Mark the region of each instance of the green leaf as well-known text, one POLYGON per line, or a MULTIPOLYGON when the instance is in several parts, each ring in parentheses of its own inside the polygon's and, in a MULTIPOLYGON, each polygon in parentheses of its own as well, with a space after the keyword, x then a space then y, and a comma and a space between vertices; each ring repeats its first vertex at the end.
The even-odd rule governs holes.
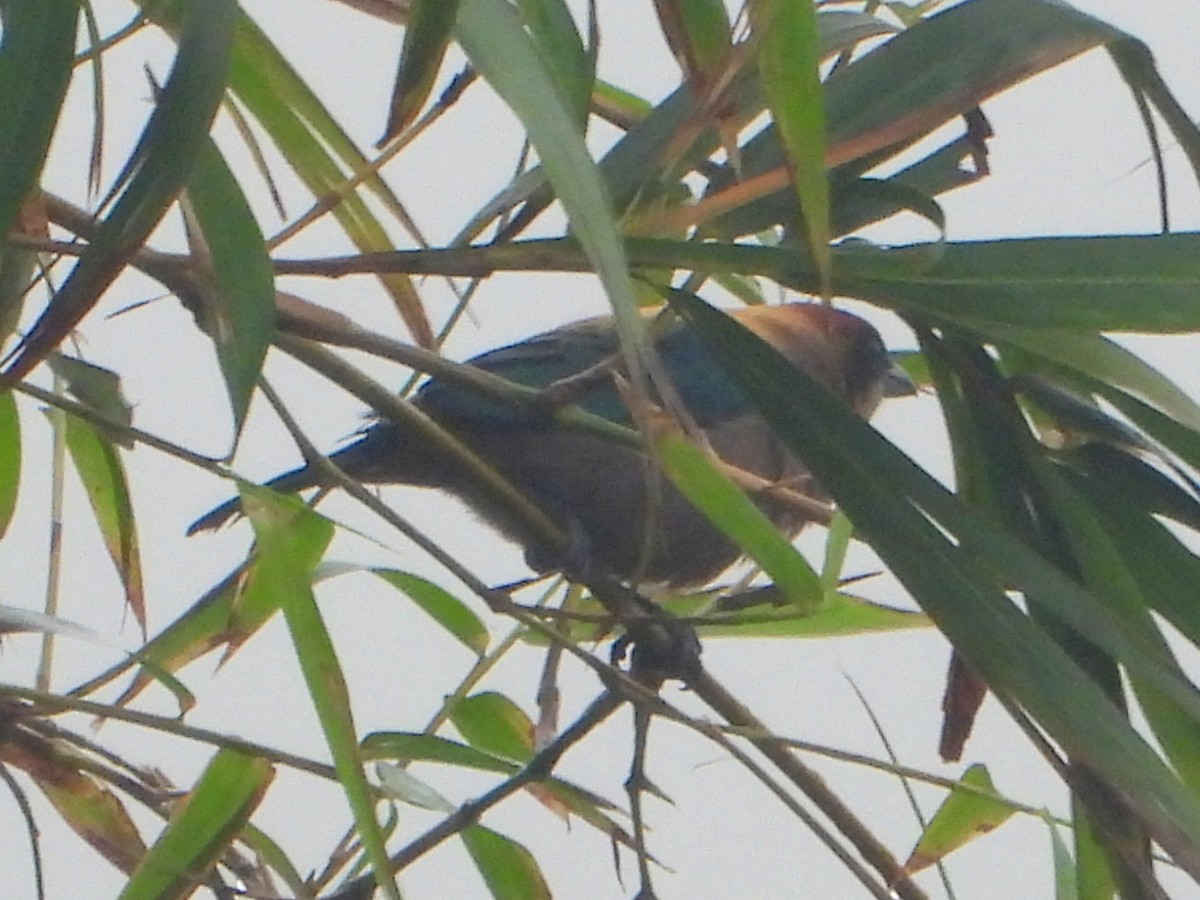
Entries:
POLYGON ((819 578, 807 562, 766 516, 744 493, 719 472, 706 454, 677 433, 665 432, 655 437, 657 455, 670 479, 692 503, 754 559, 802 614, 815 612, 822 604, 824 592, 819 578))
POLYGON ((490 638, 486 627, 476 614, 460 600, 438 585, 418 576, 395 570, 378 568, 370 570, 379 578, 401 591, 448 632, 479 657, 486 652, 490 638))
POLYGON ((394 732, 377 732, 369 735, 362 741, 362 751, 365 759, 398 759, 406 761, 425 761, 509 775, 519 770, 519 764, 498 757, 479 749, 435 735, 394 732))
POLYGON ((830 493, 868 541, 970 664, 995 690, 1018 704, 1075 760, 1086 765, 1110 785, 1137 783, 1141 789, 1127 801, 1152 835, 1192 876, 1200 875, 1200 804, 1126 721, 1095 683, 1076 667, 1044 630, 1016 607, 1001 588, 1018 590, 1128 667, 1130 672, 1153 682, 1196 717, 1195 689, 1161 664, 1158 651, 1136 635, 1129 635, 1103 604, 973 507, 966 506, 801 373, 788 375, 787 363, 726 317, 686 295, 672 300, 709 342, 710 350, 830 493))
MULTIPOLYGON (((124 397, 119 376, 115 372, 80 359, 53 352, 47 359, 50 369, 65 382, 66 389, 81 403, 91 408, 113 422, 128 426, 132 423, 133 408, 124 397)), ((109 435, 109 439, 118 444, 132 448, 132 442, 114 429, 109 435)))
POLYGON ((800 203, 802 222, 784 225, 799 225, 807 240, 808 252, 819 274, 823 296, 828 296, 831 287, 830 222, 830 203, 826 161, 824 102, 819 70, 820 54, 815 5, 785 0, 750 0, 749 13, 758 42, 758 70, 764 93, 768 100, 775 128, 785 150, 790 178, 800 203))
MULTIPOLYGON (((163 673, 177 672, 189 663, 218 647, 224 647, 223 661, 228 659, 279 611, 280 596, 268 572, 265 576, 260 564, 261 558, 256 554, 210 589, 174 621, 137 651, 132 662, 141 662, 144 668, 114 702, 118 705, 128 704, 153 680, 162 678, 163 673)), ((101 673, 75 690, 83 695, 112 681, 130 667, 128 663, 121 663, 101 673)), ((290 503, 296 515, 302 515, 308 508, 299 498, 279 496, 280 503, 290 503)), ((184 704, 181 711, 186 711, 191 698, 180 695, 184 704)))
POLYGON ((402 52, 382 143, 396 136, 412 123, 430 95, 443 58, 452 38, 453 27, 458 11, 458 0, 414 0, 409 5, 402 52))
POLYGON ((206 872, 221 859, 257 807, 273 777, 273 766, 265 760, 230 750, 220 750, 208 765, 178 812, 145 856, 119 896, 119 900, 172 900, 191 896, 203 881, 206 872))
POLYGON ((1071 856, 1070 850, 1060 836, 1057 825, 1049 815, 1045 815, 1044 819, 1049 833, 1054 867, 1055 900, 1079 900, 1076 884, 1074 861, 1071 856))
POLYGON ((950 853, 1001 825, 1014 814, 1013 805, 998 797, 986 766, 977 764, 969 767, 960 780, 960 784, 976 789, 968 792, 955 787, 947 796, 925 828, 918 843, 904 866, 906 873, 916 873, 942 860, 950 853), (979 791, 985 792, 993 796, 982 795, 979 791))
POLYGON ((829 78, 826 88, 826 105, 829 121, 828 145, 836 149, 837 161, 859 157, 913 135, 924 134, 1005 89, 1096 46, 1127 37, 1122 32, 1057 0, 975 0, 953 6, 906 30, 829 78))
POLYGON ((0 539, 4 536, 15 512, 20 487, 21 465, 22 456, 21 449, 20 421, 14 396, 11 390, 0 390, 0 539))
POLYGON ((552 896, 535 859, 525 847, 498 833, 479 825, 472 825, 462 831, 462 839, 473 861, 486 882, 491 896, 497 900, 548 900, 552 896))
POLYGON ((450 710, 450 721, 470 745, 486 752, 508 759, 523 763, 532 758, 534 752, 533 741, 534 732, 533 725, 523 711, 504 695, 494 692, 483 692, 459 700, 450 710))
POLYGON ((66 444, 73 464, 83 485, 106 548, 122 583, 128 605, 144 634, 146 629, 146 613, 137 529, 130 498, 128 483, 119 452, 112 444, 83 420, 69 414, 64 416, 66 444))
MULTIPOLYGON (((395 247, 388 233, 359 192, 355 182, 358 178, 402 224, 410 222, 398 198, 313 92, 264 33, 250 18, 242 14, 235 32, 229 88, 259 122, 293 170, 320 203, 336 198, 331 214, 357 249, 364 253, 386 251, 395 247)), ((415 341, 426 348, 433 345, 432 330, 411 280, 404 273, 384 273, 376 276, 392 298, 415 341)), ((168 10, 153 9, 169 30, 177 27, 178 15, 167 16, 168 10)))
POLYGON ((5 239, 17 221, 21 208, 41 173, 71 77, 77 25, 80 8, 77 0, 40 0, 36 3, 6 3, 3 12, 3 35, 0 44, 0 107, 5 113, 0 119, 0 235, 5 239))
POLYGON ((234 414, 235 432, 239 434, 266 355, 275 333, 275 290, 273 269, 261 230, 245 197, 214 141, 207 138, 187 182, 187 194, 210 256, 216 289, 204 311, 213 315, 206 328, 215 345, 234 414))
POLYGON ((836 594, 853 534, 853 525, 840 510, 836 510, 827 528, 827 535, 824 561, 820 575, 823 592, 827 597, 836 594))
MULTIPOLYGON (((799 612, 793 604, 779 608, 748 607, 728 616, 728 623, 699 624, 696 629, 699 636, 705 638, 816 638, 895 631, 930 627, 932 623, 927 615, 921 612, 894 608, 845 593, 827 594, 820 608, 811 613, 799 612)), ((665 605, 674 611, 679 611, 673 601, 665 605)), ((723 616, 710 614, 707 618, 718 619, 723 616)))
POLYGON ((206 139, 215 114, 224 95, 235 23, 239 10, 236 0, 212 0, 206 3, 185 3, 176 62, 137 144, 109 195, 119 194, 114 205, 93 234, 87 248, 45 312, 33 326, 5 375, 11 379, 20 378, 42 360, 84 317, 119 274, 176 199, 206 139))
POLYGON ((1016 345, 1043 358, 1094 378, 1139 399, 1194 430, 1200 430, 1200 405, 1177 385, 1140 357, 1103 335, 1053 330, 1038 330, 986 325, 977 330, 986 337, 1016 345))
POLYGON ((603 184, 573 118, 541 61, 535 45, 518 20, 515 9, 505 0, 461 0, 456 36, 471 61, 521 120, 567 215, 572 232, 601 281, 614 310, 617 328, 635 386, 640 386, 638 373, 645 370, 646 343, 643 324, 620 240, 603 184))
MULTIPOLYGON (((979 329, 999 325, 1081 332, 1130 331, 1160 333, 1191 332, 1200 329, 1200 234, 1102 237, 1052 237, 944 243, 936 261, 923 271, 900 272, 895 266, 905 258, 902 251, 849 251, 838 256, 837 292, 877 301, 907 314, 922 315, 979 329)), ((811 274, 797 284, 812 282, 811 274)))
MULTIPOLYGON (((367 759, 393 759, 436 763, 512 776, 519 771, 522 764, 498 757, 470 746, 433 735, 391 732, 379 732, 368 735, 361 744, 367 759)), ((624 831, 605 813, 616 809, 615 805, 584 789, 558 778, 551 777, 539 783, 539 790, 549 794, 561 807, 574 814, 615 841, 632 846, 632 842, 624 831)))
POLYGON ((585 129, 595 77, 595 59, 585 46, 575 25, 574 19, 564 0, 516 0, 524 23, 537 46, 548 71, 568 110, 578 124, 581 132, 585 129))
POLYGON ((727 11, 721 0, 666 0, 655 4, 662 30, 675 58, 694 87, 702 90, 706 85, 707 79, 716 77, 727 60, 731 42, 730 25, 727 11))
MULTIPOLYGON (((1200 232, 1165 235, 1069 238, 1049 237, 914 245, 894 248, 867 247, 858 242, 840 245, 835 251, 835 294, 864 299, 915 318, 977 331, 998 325, 1092 333, 1110 331, 1189 334, 1200 329, 1200 232)), ((766 278, 802 293, 816 293, 820 284, 808 260, 793 249, 731 243, 630 237, 625 244, 633 268, 684 269, 712 275, 731 273, 766 278)), ((587 271, 589 262, 576 244, 567 239, 517 241, 506 245, 429 251, 398 251, 388 256, 397 269, 430 274, 468 274, 480 271, 587 271)))
POLYGON ((304 678, 339 778, 354 816, 356 827, 379 887, 390 897, 399 900, 399 891, 391 875, 385 838, 374 812, 374 794, 365 774, 352 713, 350 698, 337 655, 311 589, 313 574, 332 536, 332 524, 305 507, 297 508, 294 497, 283 497, 268 489, 242 485, 243 508, 254 527, 258 549, 257 576, 284 613, 304 678))
POLYGON ((266 834, 248 822, 243 829, 241 841, 251 848, 259 860, 284 882, 287 887, 297 897, 303 897, 309 886, 306 880, 280 846, 266 834))

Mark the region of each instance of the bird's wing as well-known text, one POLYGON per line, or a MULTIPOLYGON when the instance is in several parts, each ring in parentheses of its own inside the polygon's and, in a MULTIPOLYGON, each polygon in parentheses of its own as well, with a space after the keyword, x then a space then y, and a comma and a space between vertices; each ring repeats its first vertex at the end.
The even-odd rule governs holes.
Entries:
MULTIPOLYGON (((619 343, 610 321, 605 319, 591 319, 535 336, 523 341, 487 352, 471 359, 468 363, 494 375, 531 388, 544 389, 591 369, 613 358, 619 349, 619 343)), ((439 418, 497 427, 527 423, 527 419, 509 407, 448 381, 432 379, 419 391, 418 400, 422 408, 439 418)), ((625 420, 627 416, 610 378, 599 377, 587 383, 574 399, 593 413, 618 421, 625 420)))

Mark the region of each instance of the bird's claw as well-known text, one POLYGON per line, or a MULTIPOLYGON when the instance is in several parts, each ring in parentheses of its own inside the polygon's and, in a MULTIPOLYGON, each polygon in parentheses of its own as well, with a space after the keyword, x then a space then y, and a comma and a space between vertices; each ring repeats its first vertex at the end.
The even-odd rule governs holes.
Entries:
POLYGON ((659 611, 654 615, 628 624, 626 633, 615 641, 610 656, 613 665, 620 665, 632 646, 631 672, 638 681, 658 684, 672 678, 686 681, 699 670, 702 647, 693 627, 659 611))

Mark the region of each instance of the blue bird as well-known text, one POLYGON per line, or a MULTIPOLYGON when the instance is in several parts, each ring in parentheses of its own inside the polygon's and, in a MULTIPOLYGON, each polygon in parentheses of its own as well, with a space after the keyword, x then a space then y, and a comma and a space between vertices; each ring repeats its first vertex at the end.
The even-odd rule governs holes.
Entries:
MULTIPOLYGON (((523 412, 445 379, 432 378, 416 393, 414 404, 444 427, 583 543, 589 561, 626 580, 678 588, 706 584, 740 557, 741 550, 664 478, 648 488, 649 459, 641 450, 585 430, 565 428, 543 413, 523 412)), ((864 418, 869 418, 884 396, 912 392, 912 382, 893 364, 876 329, 859 317, 817 303, 740 308, 731 315, 864 418)), ((816 499, 825 499, 800 462, 776 438, 733 383, 712 360, 699 334, 680 321, 652 330, 656 349, 685 409, 723 461, 816 499)), ((525 522, 497 501, 460 463, 392 421, 378 419, 351 444, 329 456, 345 473, 365 483, 395 483, 438 488, 454 493, 502 533, 524 546, 531 565, 541 569, 554 556, 525 522)), ((588 412, 620 424, 633 424, 612 375, 622 372, 617 335, 610 317, 581 321, 475 357, 471 365, 518 384, 542 390, 583 372, 595 371, 570 393, 570 400, 588 412)), ((792 537, 814 517, 762 494, 754 500, 783 532, 792 537)), ((307 465, 269 480, 268 486, 286 493, 321 485, 320 470, 307 465)), ((195 522, 188 533, 218 526, 238 511, 235 498, 195 522)))

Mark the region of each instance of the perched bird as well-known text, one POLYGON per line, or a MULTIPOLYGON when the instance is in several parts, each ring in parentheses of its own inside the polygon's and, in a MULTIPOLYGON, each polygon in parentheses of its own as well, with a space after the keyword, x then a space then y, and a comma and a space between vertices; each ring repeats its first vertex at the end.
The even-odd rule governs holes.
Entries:
MULTIPOLYGON (((642 451, 588 431, 564 428, 545 414, 519 411, 448 380, 433 378, 418 391, 414 403, 507 478, 520 491, 582 542, 589 561, 622 578, 677 588, 705 584, 738 559, 742 551, 664 478, 649 487, 649 460, 642 451)), ((912 384, 891 361, 876 329, 859 317, 815 303, 740 308, 732 315, 864 418, 870 417, 885 394, 912 393, 912 384)), ((822 497, 800 461, 787 451, 709 355, 699 334, 679 321, 655 331, 655 346, 683 404, 714 450, 726 462, 814 497, 822 497)), ((581 321, 475 357, 469 363, 502 378, 534 388, 548 388, 582 372, 595 372, 571 393, 570 400, 591 413, 622 424, 632 424, 612 375, 621 371, 618 342, 611 318, 581 321)), ((329 456, 343 471, 365 483, 399 483, 440 488, 459 496, 502 533, 522 544, 535 569, 554 558, 524 523, 478 485, 478 480, 441 449, 388 420, 376 420, 353 443, 329 456)), ((792 536, 811 518, 762 494, 754 499, 781 530, 792 536)), ((289 492, 319 485, 323 477, 313 466, 304 466, 267 482, 275 490, 289 492)), ((218 526, 239 509, 233 499, 195 522, 189 533, 218 526)))

